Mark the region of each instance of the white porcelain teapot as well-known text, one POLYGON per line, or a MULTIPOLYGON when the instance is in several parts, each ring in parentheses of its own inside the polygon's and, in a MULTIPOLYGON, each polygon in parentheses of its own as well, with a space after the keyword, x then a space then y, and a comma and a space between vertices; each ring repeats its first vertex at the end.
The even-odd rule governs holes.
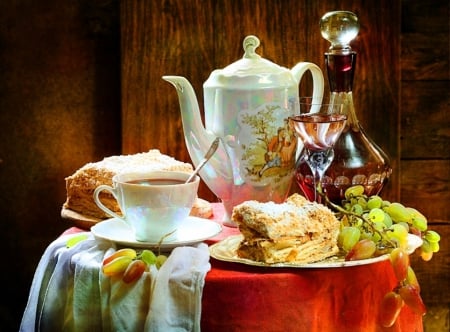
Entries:
POLYGON ((300 80, 305 72, 310 70, 313 80, 313 100, 322 100, 324 85, 322 72, 317 65, 307 62, 298 63, 290 70, 260 57, 255 51, 260 42, 256 36, 247 36, 243 41, 244 54, 243 58, 222 69, 213 71, 204 86, 205 128, 203 125, 197 100, 192 85, 182 76, 164 76, 163 79, 173 84, 177 91, 180 103, 184 135, 189 154, 195 166, 199 164, 209 147, 217 136, 221 140, 218 150, 200 172, 201 178, 225 206, 224 223, 230 225, 234 225, 230 220, 233 207, 243 201, 250 200, 282 202, 289 191, 294 171, 298 140, 289 124, 288 117, 299 113, 299 99, 298 92, 300 80))

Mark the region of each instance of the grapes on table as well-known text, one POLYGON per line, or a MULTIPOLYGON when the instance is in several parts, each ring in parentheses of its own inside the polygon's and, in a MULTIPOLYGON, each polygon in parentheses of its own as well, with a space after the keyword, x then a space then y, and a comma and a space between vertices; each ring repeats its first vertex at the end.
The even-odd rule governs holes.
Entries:
POLYGON ((364 194, 364 187, 360 185, 355 185, 347 189, 344 194, 345 198, 340 206, 332 203, 324 197, 329 206, 335 209, 342 225, 340 233, 338 237, 338 245, 348 260, 360 256, 364 257, 367 255, 355 255, 362 250, 358 247, 349 255, 355 245, 362 240, 370 240, 374 242, 376 249, 369 258, 388 253, 396 248, 401 248, 406 249, 408 246, 408 238, 411 233, 422 238, 423 242, 419 251, 423 260, 430 260, 433 254, 439 251, 439 245, 440 237, 438 233, 427 229, 428 222, 425 216, 417 210, 411 207, 406 206, 398 202, 391 202, 384 200, 378 195, 368 196, 364 194))
POLYGON ((379 309, 379 323, 385 327, 391 327, 395 322, 403 305, 407 305, 415 312, 421 315, 426 314, 426 308, 420 294, 420 286, 414 271, 410 265, 410 260, 408 251, 408 239, 411 234, 422 238, 422 244, 417 251, 424 261, 429 261, 440 248, 439 244, 441 237, 437 232, 428 229, 428 220, 420 211, 397 202, 391 202, 383 199, 377 195, 367 197, 364 193, 364 187, 356 184, 345 191, 345 198, 340 206, 330 202, 324 194, 324 202, 336 211, 337 216, 341 222, 341 227, 338 237, 338 245, 347 261, 365 259, 381 255, 388 254, 397 282, 396 287, 385 295, 379 309))
POLYGON ((123 282, 130 283, 139 279, 145 272, 149 270, 149 266, 155 265, 158 270, 164 264, 168 257, 163 254, 158 254, 158 256, 151 250, 145 249, 138 253, 135 249, 129 248, 122 248, 105 258, 102 263, 102 270, 105 275, 110 277, 115 276, 121 276, 123 282))

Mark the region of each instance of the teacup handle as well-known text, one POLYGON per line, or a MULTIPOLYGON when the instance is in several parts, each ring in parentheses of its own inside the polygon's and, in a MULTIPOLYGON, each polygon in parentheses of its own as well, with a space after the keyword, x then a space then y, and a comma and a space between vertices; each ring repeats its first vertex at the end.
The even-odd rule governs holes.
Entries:
MULTIPOLYGON (((300 62, 293 67, 291 71, 297 82, 299 85, 301 80, 305 72, 309 70, 311 73, 313 81, 313 99, 314 103, 321 104, 323 96, 324 88, 324 79, 321 68, 314 63, 306 62, 300 62)), ((315 112, 312 109, 311 112, 315 112)))
POLYGON ((102 203, 99 197, 99 194, 103 191, 109 191, 117 201, 117 197, 114 188, 111 187, 107 185, 99 185, 94 191, 93 198, 98 207, 106 213, 112 216, 121 220, 126 221, 123 217, 112 211, 102 203))

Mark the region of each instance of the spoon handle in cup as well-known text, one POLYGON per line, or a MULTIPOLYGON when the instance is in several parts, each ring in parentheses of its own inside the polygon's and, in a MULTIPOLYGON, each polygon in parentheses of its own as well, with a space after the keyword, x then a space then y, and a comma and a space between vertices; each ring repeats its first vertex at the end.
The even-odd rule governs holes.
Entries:
POLYGON ((186 183, 187 183, 191 182, 198 173, 208 161, 216 151, 218 147, 220 140, 220 139, 218 136, 212 143, 210 147, 206 153, 203 160, 200 163, 195 170, 186 181, 186 183))

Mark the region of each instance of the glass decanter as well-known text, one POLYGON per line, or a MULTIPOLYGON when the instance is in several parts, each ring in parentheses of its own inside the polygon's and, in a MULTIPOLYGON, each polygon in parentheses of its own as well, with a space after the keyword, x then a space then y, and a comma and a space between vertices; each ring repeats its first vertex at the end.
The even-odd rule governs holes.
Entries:
MULTIPOLYGON (((353 102, 352 87, 357 54, 351 48, 349 44, 357 35, 359 31, 359 24, 357 16, 351 12, 345 11, 328 12, 321 18, 320 25, 322 36, 331 43, 329 51, 324 54, 330 88, 330 103, 338 103, 343 104, 342 112, 347 116, 346 126, 334 147, 335 156, 333 161, 326 172, 321 184, 324 191, 330 200, 335 203, 340 204, 348 187, 359 184, 364 186, 366 195, 374 195, 379 193, 387 182, 392 172, 389 159, 385 152, 370 139, 364 131, 357 118, 353 102)), ((310 201, 314 200, 314 178, 305 160, 301 156, 296 163, 296 181, 304 194, 310 201)))

